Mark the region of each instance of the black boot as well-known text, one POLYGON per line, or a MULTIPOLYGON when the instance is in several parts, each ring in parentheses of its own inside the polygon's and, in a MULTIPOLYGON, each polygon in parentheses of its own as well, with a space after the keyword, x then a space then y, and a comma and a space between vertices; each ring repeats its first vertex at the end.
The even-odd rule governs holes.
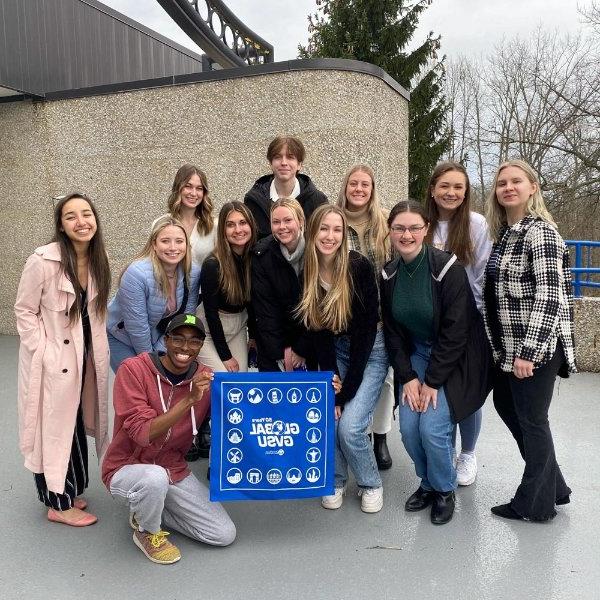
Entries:
POLYGON ((439 525, 448 523, 452 518, 455 507, 455 494, 453 490, 449 492, 436 492, 433 501, 431 511, 431 522, 434 524, 439 525))
POLYGON ((198 460, 200 458, 208 458, 210 449, 211 441, 210 417, 206 417, 200 427, 199 431, 185 457, 186 461, 191 462, 198 460))
POLYGON ((433 502, 436 492, 431 490, 424 490, 423 488, 419 487, 407 500, 405 504, 405 511, 414 512, 422 510, 428 507, 433 502))
POLYGON ((380 434, 374 433, 374 451, 376 460, 379 470, 387 470, 391 468, 392 464, 392 459, 387 445, 386 434, 380 434))

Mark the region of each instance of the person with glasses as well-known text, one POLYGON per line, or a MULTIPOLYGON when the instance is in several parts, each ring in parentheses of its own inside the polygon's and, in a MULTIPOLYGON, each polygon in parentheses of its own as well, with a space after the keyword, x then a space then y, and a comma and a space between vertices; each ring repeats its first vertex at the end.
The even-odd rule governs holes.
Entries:
MULTIPOLYGON (((470 183, 465 166, 452 161, 443 161, 436 166, 431 176, 423 203, 431 223, 424 241, 442 250, 453 252, 465 268, 478 308, 481 312, 482 284, 485 268, 491 249, 491 240, 485 218, 480 214, 471 210, 470 183)), ((475 481, 477 474, 476 445, 481 428, 482 418, 482 410, 480 409, 459 423, 461 442, 461 450, 456 462, 458 486, 470 486, 475 481)))
POLYGON ((19 444, 27 468, 33 473, 39 499, 47 508, 48 521, 79 527, 91 525, 97 521, 97 516, 85 511, 87 502, 81 495, 89 482, 86 433, 95 435, 97 456, 102 456, 108 443, 108 346, 106 334, 106 317, 111 275, 98 214, 93 202, 85 194, 73 193, 59 199, 54 209, 54 234, 52 242, 36 249, 26 262, 19 285, 14 309, 20 341, 18 370, 19 444))
POLYGON ((416 202, 401 202, 392 208, 388 220, 392 247, 399 256, 384 266, 380 282, 382 310, 386 343, 398 393, 400 429, 403 443, 415 466, 421 485, 405 502, 405 509, 410 512, 419 511, 431 506, 430 520, 434 524, 446 524, 452 519, 455 506, 456 470, 453 461, 453 425, 481 407, 487 394, 488 353, 484 330, 464 268, 457 260, 456 256, 424 244, 430 222, 424 208, 416 202))
POLYGON ((192 263, 191 252, 186 231, 181 222, 168 215, 159 218, 153 224, 149 238, 141 252, 124 270, 119 279, 119 286, 115 296, 109 304, 107 325, 111 367, 115 373, 124 359, 144 352, 164 351, 164 336, 166 324, 176 314, 195 312, 198 302, 200 268, 192 263))
POLYGON ((166 353, 144 353, 125 360, 116 374, 113 393, 115 416, 113 438, 102 464, 102 480, 113 496, 123 498, 129 506, 129 522, 133 530, 133 542, 153 563, 166 564, 177 562, 181 556, 179 549, 167 539, 170 528, 192 539, 216 546, 227 546, 235 540, 236 528, 220 503, 210 501, 207 487, 190 472, 185 459, 185 455, 210 405, 210 385, 213 378, 212 371, 196 360, 205 338, 204 327, 195 314, 179 314, 167 324, 164 339, 166 353))

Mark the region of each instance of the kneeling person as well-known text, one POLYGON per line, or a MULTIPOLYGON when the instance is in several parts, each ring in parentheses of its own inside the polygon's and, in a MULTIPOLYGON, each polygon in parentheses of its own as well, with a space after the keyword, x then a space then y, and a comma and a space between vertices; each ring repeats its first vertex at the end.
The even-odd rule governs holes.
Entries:
POLYGON ((180 551, 165 538, 169 534, 161 528, 161 524, 196 540, 212 545, 225 546, 232 543, 236 534, 235 527, 221 504, 210 502, 207 487, 191 473, 185 460, 185 455, 197 430, 196 424, 202 423, 210 403, 210 384, 214 374, 196 360, 205 338, 205 330, 196 315, 180 314, 168 323, 165 335, 166 354, 146 353, 125 360, 118 369, 114 384, 113 400, 115 412, 114 435, 102 465, 102 479, 112 495, 126 498, 129 504, 131 525, 134 530, 133 541, 151 561, 167 565, 180 559, 180 551))

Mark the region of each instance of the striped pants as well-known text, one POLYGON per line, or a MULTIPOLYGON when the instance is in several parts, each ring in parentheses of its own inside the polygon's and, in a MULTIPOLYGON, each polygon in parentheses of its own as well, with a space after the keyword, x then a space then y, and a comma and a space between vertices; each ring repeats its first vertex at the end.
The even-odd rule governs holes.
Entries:
POLYGON ((59 511, 73 508, 74 498, 80 495, 89 484, 88 465, 88 453, 87 442, 81 408, 81 404, 78 410, 75 428, 65 483, 65 490, 63 494, 58 494, 48 490, 44 473, 34 473, 34 479, 40 501, 49 507, 59 511))

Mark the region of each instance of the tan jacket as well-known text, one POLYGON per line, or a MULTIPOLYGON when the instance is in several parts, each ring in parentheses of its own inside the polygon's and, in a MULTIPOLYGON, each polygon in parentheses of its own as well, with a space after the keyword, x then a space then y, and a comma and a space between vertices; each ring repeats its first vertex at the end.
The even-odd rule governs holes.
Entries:
POLYGON ((97 317, 95 300, 97 295, 94 281, 90 277, 87 290, 91 337, 91 346, 87 361, 85 382, 82 382, 84 343, 81 319, 73 327, 69 323, 68 311, 75 299, 74 286, 60 270, 60 249, 56 242, 36 249, 26 262, 17 293, 15 311, 20 341, 18 376, 18 395, 20 448, 25 460, 25 467, 35 473, 44 473, 49 491, 63 493, 79 403, 81 398, 85 431, 96 438, 96 448, 99 459, 104 455, 108 442, 108 379, 109 353, 104 320, 97 317))

